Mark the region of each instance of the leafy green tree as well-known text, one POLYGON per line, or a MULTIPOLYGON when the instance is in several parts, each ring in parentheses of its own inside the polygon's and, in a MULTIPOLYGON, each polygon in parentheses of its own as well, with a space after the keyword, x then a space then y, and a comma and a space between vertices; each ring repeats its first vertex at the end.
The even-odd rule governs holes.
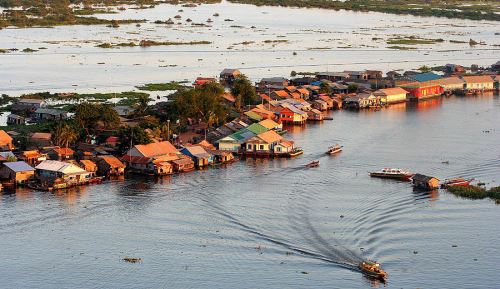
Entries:
POLYGON ((349 84, 348 87, 348 92, 351 93, 356 92, 358 89, 358 85, 356 84, 349 84))
POLYGON ((135 105, 135 114, 139 116, 144 116, 148 108, 148 104, 151 100, 149 96, 150 95, 141 95, 137 97, 137 102, 135 105))
POLYGON ((417 69, 420 71, 425 73, 426 72, 431 72, 432 70, 431 68, 425 65, 424 65, 419 68, 417 69))
POLYGON ((248 105, 256 104, 257 100, 258 100, 256 91, 254 85, 250 81, 245 75, 241 75, 234 80, 231 90, 231 93, 235 96, 237 109, 240 109, 241 105, 247 104, 248 105))
POLYGON ((321 82, 320 86, 319 93, 326 94, 330 93, 330 87, 327 82, 321 82))
POLYGON ((119 144, 118 148, 121 152, 125 152, 126 150, 131 148, 131 146, 141 144, 148 144, 152 142, 150 138, 143 128, 139 127, 133 127, 127 126, 119 129, 118 132, 119 144))
POLYGON ((75 119, 82 128, 86 128, 90 130, 94 130, 101 124, 107 129, 111 129, 116 128, 119 124, 119 116, 117 112, 109 105, 105 104, 97 104, 86 102, 77 105, 75 112, 75 119))
POLYGON ((77 130, 76 130, 71 126, 66 123, 59 123, 51 132, 52 136, 52 140, 55 145, 66 148, 73 144, 78 140, 79 136, 79 134, 77 130))

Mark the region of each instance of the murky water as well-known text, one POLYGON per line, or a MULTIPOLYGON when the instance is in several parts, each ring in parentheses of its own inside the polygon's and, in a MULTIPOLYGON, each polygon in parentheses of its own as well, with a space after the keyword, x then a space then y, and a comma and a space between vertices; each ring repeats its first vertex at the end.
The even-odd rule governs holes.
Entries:
POLYGON ((366 288, 379 285, 368 279, 352 267, 362 258, 372 258, 381 262, 390 275, 387 288, 496 288, 498 284, 500 206, 489 200, 464 200, 441 190, 428 193, 414 192, 410 184, 370 178, 366 172, 386 166, 401 167, 442 178, 458 176, 473 177, 495 187, 500 180, 500 97, 490 96, 459 98, 454 97, 413 105, 392 107, 378 112, 368 111, 357 113, 346 111, 333 112, 334 121, 292 128, 289 136, 306 149, 304 156, 288 160, 248 160, 235 163, 227 167, 214 168, 157 180, 135 178, 82 188, 65 193, 23 192, 0 195, 1 288, 366 288), (331 157, 323 154, 328 145, 339 142, 346 148, 341 154, 331 157), (321 161, 320 168, 306 169, 302 166, 314 158, 321 161), (142 263, 132 264, 120 261, 125 256, 142 258, 142 263))
POLYGON ((365 69, 376 69, 386 71, 394 69, 413 69, 425 65, 432 66, 450 63, 490 65, 498 61, 499 55, 500 36, 494 34, 498 31, 498 23, 494 22, 391 15, 379 13, 362 13, 313 9, 302 9, 256 6, 224 3, 200 6, 195 8, 167 5, 159 5, 153 9, 138 10, 130 9, 117 14, 97 15, 109 19, 148 19, 142 26, 124 25, 117 29, 104 26, 72 26, 66 27, 0 30, 0 49, 18 48, 16 52, 0 54, 0 93, 16 95, 26 92, 41 91, 66 92, 121 91, 133 89, 134 85, 151 82, 162 82, 187 79, 191 81, 198 76, 216 76, 224 67, 238 68, 254 81, 266 76, 287 76, 292 71, 335 71, 365 69), (104 42, 114 43, 133 42, 137 43, 143 39, 162 41, 212 41, 210 45, 161 46, 144 48, 138 47, 124 47, 117 49, 103 49, 94 46, 104 42), (446 40, 435 44, 415 46, 416 50, 405 51, 388 49, 387 39, 398 36, 413 36, 446 40), (164 21, 180 14, 182 25, 171 26, 152 23, 157 20, 164 21), (209 27, 192 26, 185 21, 188 17, 195 23, 205 23, 209 17, 214 21, 209 27), (487 43, 473 47, 468 44, 470 38, 487 43), (25 53, 21 51, 27 47, 40 50, 33 53, 25 53), (266 40, 287 40, 287 43, 265 43, 266 40), (450 40, 466 42, 451 44, 450 40), (211 16, 216 12, 220 13, 220 17, 211 16))

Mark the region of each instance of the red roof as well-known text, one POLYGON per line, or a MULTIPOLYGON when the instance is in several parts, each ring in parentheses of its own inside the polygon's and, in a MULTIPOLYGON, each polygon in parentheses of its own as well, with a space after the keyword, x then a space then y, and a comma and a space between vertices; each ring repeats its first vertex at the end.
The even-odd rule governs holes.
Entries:
POLYGON ((115 143, 119 141, 119 138, 115 136, 111 136, 106 139, 106 143, 115 143))
POLYGON ((63 156, 69 156, 74 154, 74 151, 70 148, 55 148, 53 149, 58 155, 63 156))

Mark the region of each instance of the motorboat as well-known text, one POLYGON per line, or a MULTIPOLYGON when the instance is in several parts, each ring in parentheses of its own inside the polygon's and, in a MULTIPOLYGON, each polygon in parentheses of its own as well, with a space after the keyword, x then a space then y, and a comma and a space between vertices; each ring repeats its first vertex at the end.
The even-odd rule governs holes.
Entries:
POLYGON ((381 170, 376 172, 370 172, 369 174, 371 177, 384 178, 394 179, 406 181, 410 181, 411 178, 414 174, 406 170, 401 169, 397 168, 385 168, 381 170))
POLYGON ((444 180, 444 181, 441 185, 442 188, 455 187, 465 187, 469 186, 473 179, 455 178, 450 179, 444 180))
POLYGON ((326 154, 333 155, 341 152, 343 146, 342 146, 338 144, 337 144, 335 145, 334 145, 328 148, 328 152, 327 150, 326 154))
POLYGON ((388 274, 383 270, 378 262, 368 260, 366 261, 360 262, 358 266, 359 268, 365 275, 378 279, 383 282, 387 282, 386 281, 388 277, 388 274))

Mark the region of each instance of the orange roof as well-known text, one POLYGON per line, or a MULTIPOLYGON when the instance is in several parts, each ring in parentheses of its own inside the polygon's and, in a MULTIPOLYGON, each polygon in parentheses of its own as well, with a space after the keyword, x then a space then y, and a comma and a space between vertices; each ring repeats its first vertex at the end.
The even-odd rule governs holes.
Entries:
POLYGON ((70 148, 54 148, 53 150, 59 155, 64 156, 73 155, 74 153, 74 151, 70 148))
POLYGON ((308 95, 310 94, 309 90, 308 90, 305 88, 301 88, 297 89, 297 92, 302 93, 300 94, 308 95))
POLYGON ((285 147, 292 147, 294 143, 295 142, 291 141, 283 140, 285 141, 281 141, 280 144, 281 145, 285 147))
POLYGON ((273 91, 273 93, 282 98, 288 98, 290 96, 286 91, 282 90, 276 90, 278 91, 273 91))
POLYGON ((283 137, 274 131, 272 130, 270 130, 263 133, 257 135, 257 137, 261 139, 267 143, 271 143, 276 142, 283 140, 283 137))
POLYGON ((271 101, 271 98, 267 95, 262 93, 258 95, 263 99, 267 101, 271 101))
POLYGON ((294 86, 289 86, 285 87, 285 89, 292 92, 293 91, 297 90, 298 89, 294 86))
POLYGON ((22 152, 22 156, 26 158, 36 158, 41 156, 41 155, 38 151, 34 150, 30 150, 32 151, 26 151, 22 152))
POLYGON ((380 93, 384 94, 388 96, 390 95, 407 94, 408 92, 402 88, 398 87, 393 88, 379 89, 379 90, 374 92, 375 96, 376 95, 380 93))
POLYGON ((117 158, 113 156, 101 156, 99 157, 111 166, 111 167, 116 168, 125 168, 126 166, 117 158))
POLYGON ((148 164, 151 160, 151 158, 147 157, 134 156, 124 155, 122 158, 123 161, 136 164, 148 164))
POLYGON ((208 142, 209 141, 204 140, 202 141, 197 144, 205 148, 206 149, 214 150, 216 149, 215 146, 208 142))
POLYGON ((329 102, 333 100, 328 96, 326 95, 320 95, 319 98, 324 101, 329 102))
POLYGON ((293 98, 297 99, 301 98, 301 94, 296 92, 292 92, 291 94, 290 92, 290 96, 293 98))
POLYGON ((169 142, 168 141, 165 141, 161 142, 153 143, 142 145, 135 145, 135 148, 142 154, 146 157, 151 157, 168 154, 171 153, 178 153, 177 149, 169 142))
POLYGON ((463 80, 458 77, 454 76, 456 77, 450 77, 442 78, 435 81, 441 85, 448 85, 463 84, 464 82, 463 80))
POLYGON ((227 92, 223 94, 222 97, 228 101, 231 102, 235 102, 235 97, 230 93, 227 92))
POLYGON ((4 143, 8 143, 12 142, 12 137, 5 132, 4 130, 0 130, 0 142, 4 143))
POLYGON ((493 80, 491 76, 487 75, 478 75, 476 76, 464 76, 463 78, 466 83, 489 83, 493 82, 493 80))
POLYGON ((80 162, 83 166, 86 171, 91 172, 97 170, 97 166, 96 165, 93 161, 89 160, 80 160, 80 162))

